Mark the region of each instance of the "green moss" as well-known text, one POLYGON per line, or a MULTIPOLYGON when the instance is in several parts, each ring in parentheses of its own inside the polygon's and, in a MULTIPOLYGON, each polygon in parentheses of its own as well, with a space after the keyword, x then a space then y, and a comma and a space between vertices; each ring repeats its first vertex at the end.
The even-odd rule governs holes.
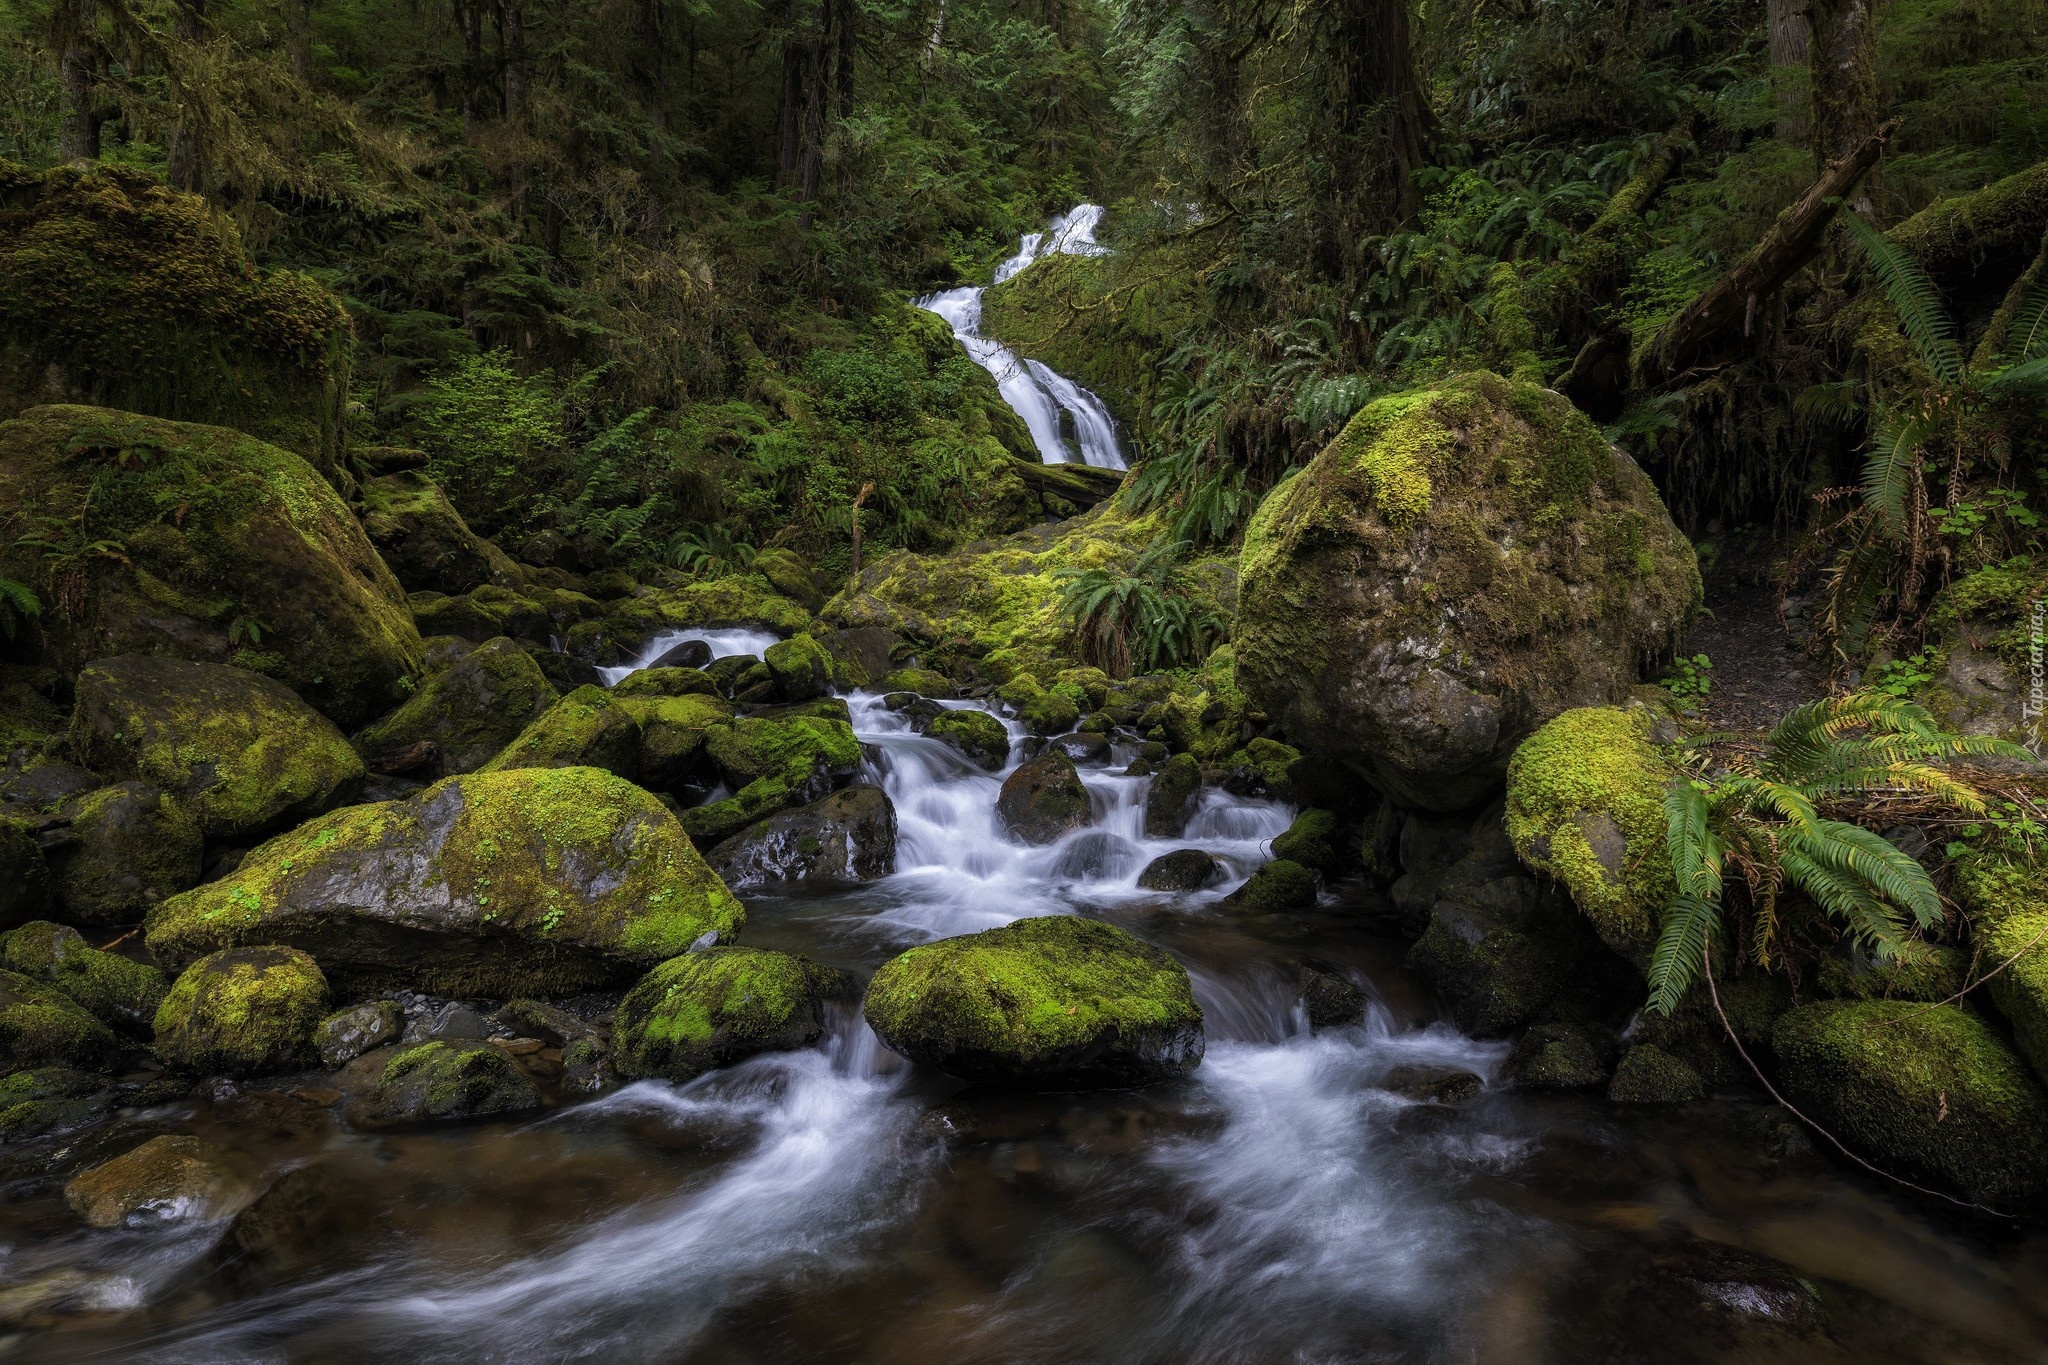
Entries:
POLYGON ((629 698, 617 697, 599 686, 585 685, 567 694, 531 723, 478 771, 488 773, 528 768, 599 767, 629 780, 639 776, 640 733, 634 705, 629 698))
POLYGON ((890 671, 882 680, 881 691, 906 691, 934 699, 950 699, 957 693, 950 679, 932 670, 917 668, 907 668, 890 671))
POLYGON ((67 917, 91 925, 129 924, 139 920, 151 905, 196 883, 202 872, 203 837, 198 823, 179 800, 144 782, 127 782, 96 789, 66 804, 62 811, 70 821, 71 841, 54 850, 49 861, 58 901, 67 917))
POLYGON ((800 633, 765 649, 762 658, 776 684, 777 695, 785 700, 798 701, 824 696, 831 690, 834 671, 831 656, 808 633, 800 633))
POLYGON ((22 1069, 0 1079, 0 1142, 15 1142, 92 1122, 111 1106, 113 1098, 108 1078, 62 1066, 22 1069))
POLYGON ((10 970, 52 984, 100 1020, 118 1028, 148 1030, 167 989, 162 973, 145 964, 94 948, 75 930, 46 921, 35 921, 0 936, 0 963, 10 970))
POLYGON ((825 979, 818 968, 791 953, 729 946, 693 952, 658 965, 628 993, 617 1012, 612 1054, 623 1075, 660 1077, 680 1082, 762 1051, 801 1048, 816 1040, 823 1031, 821 992, 825 979))
POLYGON ((706 865, 674 817, 653 794, 593 767, 515 769, 446 779, 407 801, 352 807, 308 823, 259 847, 230 875, 165 902, 147 920, 147 943, 159 960, 178 961, 236 943, 288 943, 316 953, 330 970, 363 985, 410 984, 444 993, 491 995, 573 993, 681 953, 706 932, 726 939, 744 922, 744 910, 706 865))
POLYGON ((864 1003, 865 1016, 886 1044, 909 1057, 970 1078, 1046 1084, 1132 1083, 1189 1070, 1201 1059, 1200 1016, 1186 971, 1165 952, 1101 922, 1062 916, 1021 920, 993 930, 916 947, 884 965, 871 981, 864 1003))
POLYGON ((1884 999, 1929 1002, 1947 1001, 1956 997, 1964 987, 1969 966, 1968 956, 1956 948, 1913 943, 1889 962, 1856 963, 1837 955, 1821 959, 1817 985, 1824 994, 1837 998, 1861 1000, 1884 999))
POLYGON ((198 196, 176 192, 144 172, 106 165, 57 167, 37 175, 0 161, 0 190, 10 209, 0 228, 0 416, 10 416, 56 390, 155 415, 240 428, 292 449, 340 482, 352 326, 339 300, 306 275, 254 267, 231 220, 198 196))
POLYGON ((728 783, 737 788, 736 795, 683 813, 683 826, 699 844, 708 847, 765 816, 820 798, 839 780, 853 775, 860 763, 860 745, 848 723, 831 717, 797 716, 786 719, 742 717, 707 731, 704 750, 728 783))
POLYGON ((1678 776, 1675 768, 1652 741, 1650 715, 1640 708, 1599 707, 1566 711, 1522 742, 1509 765, 1505 825, 1519 856, 1533 869, 1562 881, 1604 942, 1627 957, 1641 959, 1654 939, 1658 916, 1675 892, 1666 842, 1665 792, 1678 776))
POLYGON ((2048 1101, 2006 1042, 1975 1015, 1952 1006, 1873 1001, 1821 1003, 1795 1010, 1780 1019, 1771 1033, 1783 1084, 1792 1100, 1825 1126, 1894 1171, 1934 1181, 1998 1208, 2037 1198, 2048 1181, 2048 1101))
POLYGON ((670 628, 758 627, 789 637, 812 628, 812 613, 802 604, 778 593, 764 575, 749 573, 686 583, 672 588, 648 590, 632 598, 613 603, 606 619, 608 632, 623 645, 636 644, 670 628))
POLYGON ((269 672, 343 725, 357 725, 401 703, 421 664, 421 642, 400 587, 341 498, 299 457, 235 431, 164 421, 89 406, 37 407, 0 426, 0 518, 26 526, 62 525, 48 542, 0 536, 0 575, 32 584, 48 603, 76 602, 77 608, 47 612, 41 620, 54 662, 68 670, 119 654, 168 652, 218 662, 242 662, 269 672), (88 550, 97 541, 117 547, 116 557, 88 550))
POLYGON ((1023 705, 1018 717, 1032 734, 1043 736, 1059 735, 1071 732, 1080 719, 1080 708, 1074 700, 1063 692, 1047 690, 1041 692, 1023 705))
POLYGON ((625 677, 610 689, 613 696, 620 699, 639 697, 679 697, 692 695, 721 696, 717 683, 702 669, 681 667, 660 667, 640 670, 625 677))
POLYGON ((119 1046, 114 1033, 58 988, 13 971, 0 970, 0 1063, 14 1066, 56 1063, 86 1067, 102 1065, 115 1054, 119 1046))
POLYGON ((1988 979, 1991 1000, 2011 1024, 2017 1044, 2038 1075, 2048 1079, 2048 869, 1978 851, 1955 863, 1954 895, 1967 912, 1980 955, 1980 973, 2011 961, 1988 979))
POLYGON ((1609 1099, 1624 1103, 1681 1103, 1701 1099, 1706 1091, 1700 1077, 1687 1063, 1653 1046, 1639 1045, 1629 1049, 1618 1064, 1608 1090, 1609 1099))
POLYGON ((114 777, 143 779, 176 798, 208 836, 235 837, 259 832, 284 820, 308 815, 351 793, 365 775, 364 763, 333 724, 280 684, 235 668, 136 655, 99 661, 79 672, 69 742, 80 763, 114 777))
POLYGON ((945 712, 931 721, 925 730, 928 735, 946 742, 988 771, 999 771, 1007 763, 1010 747, 1009 731, 993 716, 979 709, 963 708, 945 712))
POLYGON ((1227 898, 1227 903, 1244 910, 1269 911, 1304 908, 1315 905, 1319 883, 1315 870, 1284 858, 1277 858, 1261 867, 1239 888, 1227 898))
POLYGON ((223 950, 197 960, 180 975, 158 1008, 154 1020, 157 1055, 169 1065, 204 1074, 250 1075, 290 1069, 312 1060, 312 1032, 328 1009, 328 982, 311 956, 292 948, 266 945, 223 950))
POLYGON ((537 1107, 541 1101, 533 1083, 510 1056, 489 1044, 431 1041, 402 1050, 388 1060, 370 1092, 351 1114, 374 1125, 479 1117, 537 1107))
POLYGON ((1284 833, 1273 840, 1271 850, 1275 859, 1287 860, 1330 876, 1339 871, 1345 857, 1337 817, 1329 810, 1309 809, 1301 812, 1284 833))
POLYGON ((1183 831, 1203 785, 1200 764, 1191 754, 1175 754, 1154 775, 1146 794, 1145 833, 1152 838, 1178 838, 1183 831))
POLYGON ((440 755, 430 772, 435 776, 471 771, 492 759, 558 700, 558 695, 529 653, 509 638, 496 638, 485 643, 448 668, 429 677, 401 708, 360 731, 353 742, 360 753, 370 756, 404 751, 421 742, 433 742, 440 755))
POLYGON ((731 705, 715 695, 692 693, 676 696, 619 696, 614 692, 615 703, 631 714, 638 726, 638 767, 641 781, 653 788, 672 791, 695 775, 710 731, 730 724, 733 716, 731 705))

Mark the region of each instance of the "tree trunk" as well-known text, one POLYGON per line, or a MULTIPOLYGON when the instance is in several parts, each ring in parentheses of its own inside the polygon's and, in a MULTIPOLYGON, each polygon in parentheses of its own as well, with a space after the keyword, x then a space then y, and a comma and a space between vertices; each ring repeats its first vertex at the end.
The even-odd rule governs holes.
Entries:
POLYGON ((52 13, 53 41, 59 52, 59 80, 62 97, 60 152, 66 161, 77 163, 96 161, 100 153, 100 119, 94 104, 94 81, 98 65, 98 50, 94 38, 96 12, 92 0, 60 0, 52 13))
MULTIPOLYGON (((855 0, 833 0, 836 10, 837 51, 834 78, 836 101, 836 118, 841 125, 851 120, 855 109, 856 20, 857 14, 855 0)), ((842 149, 838 180, 838 188, 843 214, 845 202, 851 197, 853 189, 853 167, 851 159, 842 149)))
POLYGON ((303 84, 311 85, 313 59, 312 0, 286 0, 287 37, 293 74, 303 84))
POLYGON ((456 0, 456 15, 461 32, 464 52, 460 84, 460 106, 466 141, 475 142, 480 116, 483 30, 482 0, 456 0))
POLYGON ((1330 41, 1340 72, 1338 123, 1344 143, 1338 181, 1358 201, 1376 193, 1389 195, 1397 219, 1408 219, 1417 207, 1411 174, 1426 163, 1436 126, 1412 57, 1408 0, 1337 0, 1330 41))
POLYGON ((796 184, 801 159, 805 118, 805 87, 816 39, 806 0, 789 0, 785 16, 785 31, 783 39, 783 69, 778 111, 778 142, 774 185, 778 190, 796 184))
POLYGON ((503 97, 505 118, 516 123, 525 118, 527 99, 527 83, 523 12, 520 0, 500 0, 499 15, 500 42, 503 59, 503 97))
MULTIPOLYGON (((1814 150, 1817 169, 1823 170, 1855 150, 1878 124, 1873 0, 1809 0, 1814 150)), ((1855 206, 1859 212, 1868 212, 1870 181, 1865 181, 1855 206)))
MULTIPOLYGON (((202 192, 205 176, 205 161, 202 130, 189 111, 173 129, 166 155, 166 178, 174 188, 196 193, 202 192)), ((176 36, 183 42, 196 46, 202 44, 206 37, 206 0, 178 0, 174 21, 176 36)))
POLYGON ((1771 74, 1778 106, 1774 132, 1779 141, 1798 146, 1808 141, 1811 128, 1809 105, 1811 99, 1809 0, 1768 0, 1771 74))

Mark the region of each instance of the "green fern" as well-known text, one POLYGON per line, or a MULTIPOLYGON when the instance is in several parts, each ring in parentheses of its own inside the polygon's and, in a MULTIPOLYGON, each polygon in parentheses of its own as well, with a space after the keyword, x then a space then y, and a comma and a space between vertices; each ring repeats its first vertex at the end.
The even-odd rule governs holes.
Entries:
POLYGON ((21 625, 41 615, 42 605, 40 598, 28 585, 0 575, 0 631, 9 639, 15 638, 21 625))
POLYGON ((1909 253, 1865 222, 1851 210, 1844 208, 1842 218, 1852 237, 1862 251, 1875 279, 1898 315, 1901 328, 1936 379, 1945 386, 1958 385, 1964 377, 1964 358, 1940 293, 1929 276, 1909 253))

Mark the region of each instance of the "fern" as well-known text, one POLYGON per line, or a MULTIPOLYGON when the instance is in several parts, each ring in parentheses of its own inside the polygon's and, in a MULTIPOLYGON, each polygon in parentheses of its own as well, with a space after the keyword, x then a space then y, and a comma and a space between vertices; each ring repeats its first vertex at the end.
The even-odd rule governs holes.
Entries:
POLYGON ((1877 282, 1899 317, 1900 327, 1936 379, 1945 386, 1956 386, 1964 377, 1964 359, 1938 289, 1912 256, 1845 207, 1841 217, 1861 251, 1877 282))
POLYGON ((0 631, 10 640, 16 637, 19 627, 31 619, 41 616, 42 606, 40 598, 28 585, 4 576, 0 576, 0 631))

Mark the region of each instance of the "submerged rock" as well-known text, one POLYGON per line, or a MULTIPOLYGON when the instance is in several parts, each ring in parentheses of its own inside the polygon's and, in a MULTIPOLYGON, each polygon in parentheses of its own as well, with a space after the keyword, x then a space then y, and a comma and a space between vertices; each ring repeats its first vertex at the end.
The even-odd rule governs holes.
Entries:
MULTIPOLYGON (((236 431, 152 419, 98 408, 43 406, 0 428, 0 522, 50 515, 76 517, 92 489, 92 534, 124 545, 119 559, 95 559, 79 610, 46 613, 41 623, 52 662, 67 673, 113 655, 160 654, 218 665, 233 663, 264 671, 342 726, 357 726, 403 702, 405 685, 420 669, 421 641, 402 591, 344 502, 316 471, 296 456, 236 431)), ((48 591, 41 552, 0 536, 0 573, 48 591)))
POLYGON ((924 730, 927 735, 944 741, 981 767, 992 772, 999 771, 1007 762, 1010 750, 1009 733, 1000 721, 986 712, 977 709, 964 708, 941 711, 930 719, 924 730))
POLYGON ((1637 679, 1642 663, 1677 645, 1700 592, 1694 555, 1641 471, 1560 395, 1476 372, 1370 402, 1301 474, 1283 483, 1261 504, 1245 535, 1234 640, 1237 682, 1249 703, 1275 717, 1294 745, 1346 763, 1404 805, 1445 812, 1468 808, 1499 786, 1514 748, 1543 722, 1571 707, 1617 701, 1637 679))
POLYGON ((986 932, 921 945, 888 962, 872 979, 863 1006, 866 1019, 887 1046, 913 1060, 971 1080, 1041 1089, 1122 1087, 1145 1084, 1183 1074, 1199 1064, 1203 1051, 1202 1015, 1184 968, 1168 953, 1108 924, 1068 916, 1024 919, 986 932))
POLYGON ((708 862, 729 887, 738 888, 774 881, 857 883, 879 879, 895 870, 898 819, 892 801, 880 787, 857 782, 812 804, 779 813, 721 842, 706 855, 708 862))
POLYGON ((176 799, 209 838, 239 838, 303 819, 349 799, 364 780, 365 766, 335 725, 278 682, 236 667, 130 654, 93 663, 79 672, 69 742, 81 761, 116 778, 145 780, 176 799))
POLYGON ((1446 1105, 1462 1104, 1477 1096, 1484 1086, 1481 1077, 1460 1068, 1422 1065, 1402 1065, 1392 1069, 1380 1080, 1381 1088, 1419 1103, 1446 1105))
POLYGON ((131 781, 100 788, 69 800, 61 810, 69 820, 70 841, 48 853, 53 889, 66 917, 90 925, 134 924, 152 905, 197 883, 202 871, 203 839, 198 823, 180 802, 147 782, 131 781))
POLYGON ((1064 834, 1090 823, 1091 801, 1071 760, 1057 751, 1022 764, 1003 783, 997 800, 997 818, 1005 830, 1024 843, 1038 845, 1053 843, 1064 834))
POLYGON ((1140 872, 1136 883, 1141 889, 1172 892, 1188 892, 1202 889, 1220 881, 1225 874, 1223 866, 1214 856, 1200 849, 1178 849, 1154 859, 1140 872))
POLYGON ((448 995, 566 994, 620 980, 683 951, 704 934, 729 938, 744 920, 742 907, 704 862, 672 814, 649 792, 593 768, 538 768, 474 774, 445 780, 407 800, 340 810, 258 847, 232 874, 163 903, 147 921, 147 942, 158 959, 176 963, 231 944, 279 942, 312 952, 352 992, 402 983, 448 995))
POLYGON ((193 1221, 216 1221, 233 1216, 256 1197, 257 1189, 239 1157, 191 1135, 167 1134, 154 1138, 127 1153, 82 1172, 64 1187, 65 1200, 79 1217, 94 1227, 107 1228, 193 1221))
POLYGON ((202 958, 180 974, 155 1014, 156 1054, 167 1064, 197 1073, 242 1076, 293 1069, 312 1060, 314 1031, 328 1010, 328 983, 315 959, 293 948, 267 945, 222 950, 202 958))
POLYGON ((367 1094, 350 1109, 350 1119, 373 1126, 480 1117, 535 1108, 542 1100, 528 1074, 506 1052, 485 1042, 428 1041, 400 1050, 384 1062, 367 1094))
POLYGON ((428 677, 411 698, 396 711, 365 728, 355 737, 355 747, 374 768, 382 761, 424 745, 431 746, 432 756, 424 763, 405 769, 410 775, 427 780, 474 770, 492 759, 558 700, 557 693, 529 652, 510 638, 500 637, 485 642, 447 668, 428 677))
POLYGON ((92 947, 76 930, 45 921, 26 924, 0 938, 0 962, 9 970, 52 984, 104 1023, 129 1031, 148 1032, 168 987, 162 973, 154 967, 92 947))
POLYGON ((611 1052, 613 1063, 628 1077, 659 1077, 680 1082, 763 1051, 786 1051, 807 1046, 823 1035, 823 999, 830 975, 797 955, 753 948, 709 948, 681 956, 657 966, 628 993, 618 1010, 611 1052))
POLYGON ((1780 1017, 1770 1035, 1787 1095, 1822 1125, 1892 1170, 1930 1180, 1994 1207, 2009 1207, 2038 1198, 2048 1186, 2048 1100, 2013 1050, 1974 1013, 1954 1006, 1873 1001, 1813 1003, 1780 1017))

